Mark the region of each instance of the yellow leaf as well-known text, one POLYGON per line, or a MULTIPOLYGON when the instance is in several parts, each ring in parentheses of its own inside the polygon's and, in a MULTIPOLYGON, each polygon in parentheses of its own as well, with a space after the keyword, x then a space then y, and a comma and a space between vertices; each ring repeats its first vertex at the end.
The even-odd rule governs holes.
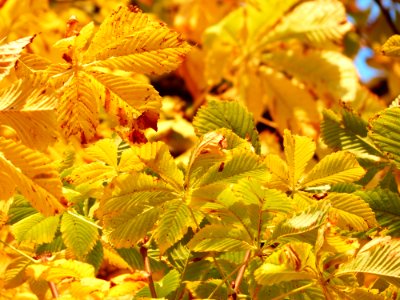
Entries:
POLYGON ((43 151, 49 145, 55 142, 57 135, 55 131, 56 125, 56 116, 55 111, 57 99, 53 93, 47 91, 46 88, 32 88, 28 81, 20 80, 8 88, 0 91, 0 123, 9 126, 15 130, 17 135, 23 143, 32 148, 36 148, 43 151))
POLYGON ((111 127, 116 127, 117 132, 132 142, 145 142, 146 139, 142 131, 148 128, 156 129, 156 123, 161 105, 161 98, 151 85, 133 77, 131 73, 121 73, 121 71, 151 74, 159 74, 170 71, 177 67, 190 48, 177 34, 162 24, 151 19, 137 8, 132 6, 119 8, 106 18, 97 31, 92 22, 81 29, 79 34, 68 37, 56 43, 56 47, 63 53, 62 57, 68 63, 55 65, 48 69, 59 70, 58 74, 52 75, 53 84, 63 86, 60 90, 59 123, 66 137, 76 136, 83 144, 92 141, 96 135, 96 129, 99 124, 99 106, 103 107, 108 114, 111 121, 111 127))
POLYGON ((7 76, 20 56, 22 51, 26 46, 32 42, 33 38, 32 36, 26 37, 8 43, 0 46, 0 81, 6 76, 7 76))
POLYGON ((314 154, 316 147, 314 142, 310 138, 296 135, 292 135, 289 130, 284 130, 284 151, 286 159, 288 165, 289 179, 289 184, 292 190, 296 190, 297 183, 303 174, 309 161, 311 160, 314 154))
POLYGON ((20 143, 5 139, 0 137, 0 170, 3 170, 0 174, 0 182, 9 184, 3 187, 0 199, 7 199, 14 191, 17 188, 33 206, 43 214, 47 216, 56 214, 63 211, 64 207, 60 202, 63 198, 61 188, 61 183, 58 172, 51 164, 50 160, 42 153, 33 150, 20 143))
POLYGON ((301 183, 302 187, 308 187, 333 184, 345 182, 352 182, 361 178, 366 172, 359 164, 356 159, 354 155, 348 152, 339 151, 326 156, 314 166, 314 167, 301 183))
POLYGON ((175 69, 182 59, 183 55, 189 51, 190 47, 178 35, 163 24, 150 19, 147 15, 141 13, 139 9, 135 7, 120 7, 103 22, 93 38, 88 49, 83 58, 84 63, 94 62, 94 66, 101 66, 113 69, 115 68, 123 70, 149 74, 158 74, 175 69), (104 46, 104 41, 108 42, 104 46))
POLYGON ((384 55, 391 56, 400 56, 400 35, 393 35, 385 42, 381 49, 381 50, 384 55))
POLYGON ((327 48, 336 48, 340 44, 343 37, 352 27, 351 23, 346 22, 346 12, 344 7, 339 1, 333 0, 317 0, 302 3, 295 7, 288 15, 283 18, 281 23, 264 37, 262 43, 266 42, 270 43, 277 40, 296 39, 312 45, 316 47, 327 48))

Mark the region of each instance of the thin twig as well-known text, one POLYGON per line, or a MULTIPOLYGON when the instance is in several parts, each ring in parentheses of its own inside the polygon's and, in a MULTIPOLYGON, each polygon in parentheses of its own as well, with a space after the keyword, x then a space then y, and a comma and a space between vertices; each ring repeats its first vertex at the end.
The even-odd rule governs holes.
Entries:
POLYGON ((251 250, 247 250, 247 251, 244 258, 243 264, 239 270, 236 279, 234 283, 234 290, 236 296, 240 291, 239 292, 239 287, 243 278, 245 270, 249 261, 251 254, 251 250))
POLYGON ((212 256, 213 261, 218 271, 225 282, 228 292, 231 288, 231 286, 229 282, 229 278, 225 275, 219 264, 214 256, 212 256))
POLYGON ((242 267, 243 263, 239 265, 235 268, 235 269, 225 276, 225 278, 221 280, 221 283, 220 283, 216 286, 212 292, 208 297, 207 299, 214 299, 212 298, 219 288, 225 283, 226 279, 227 278, 229 277, 235 273, 242 267))
POLYGON ((276 123, 263 117, 259 117, 258 120, 261 123, 272 128, 276 128, 275 129, 278 127, 276 123))
POLYGON ((393 21, 387 9, 382 5, 381 0, 374 0, 375 2, 379 7, 385 19, 389 26, 395 34, 400 34, 399 30, 398 30, 393 21))
MULTIPOLYGON (((152 298, 157 298, 156 290, 155 289, 154 282, 152 277, 152 273, 150 265, 150 261, 148 255, 148 250, 143 244, 140 248, 140 252, 143 258, 144 262, 144 266, 145 270, 148 274, 149 286, 149 288, 152 298)), ((145 238, 144 245, 147 241, 147 238, 145 238)))
POLYGON ((16 248, 8 243, 1 240, 0 241, 0 242, 7 246, 13 250, 26 258, 35 263, 39 262, 33 258, 20 250, 16 248))
POLYGON ((54 299, 60 298, 59 297, 59 296, 57 288, 55 284, 56 283, 50 282, 48 282, 49 287, 51 291, 53 298, 54 299))

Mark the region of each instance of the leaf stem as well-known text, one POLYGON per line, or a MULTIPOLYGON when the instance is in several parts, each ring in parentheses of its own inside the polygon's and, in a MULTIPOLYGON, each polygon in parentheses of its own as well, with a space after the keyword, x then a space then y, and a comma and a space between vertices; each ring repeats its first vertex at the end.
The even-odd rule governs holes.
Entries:
POLYGON ((49 287, 51 291, 53 298, 55 299, 59 298, 59 296, 57 288, 54 282, 48 282, 49 287))
POLYGON ((16 248, 8 243, 1 240, 0 241, 0 242, 7 246, 13 250, 26 258, 35 263, 39 262, 33 258, 20 250, 16 248))
POLYGON ((208 297, 207 299, 212 299, 213 296, 220 287, 225 283, 226 279, 227 278, 229 277, 238 271, 243 265, 243 263, 240 264, 231 272, 225 276, 225 278, 221 280, 221 284, 220 282, 208 297))
POLYGON ((240 292, 239 289, 239 287, 243 278, 245 270, 247 266, 251 256, 251 250, 247 250, 244 259, 243 264, 240 268, 233 286, 235 294, 236 295, 240 292))
MULTIPOLYGON (((152 271, 150 265, 150 261, 148 255, 148 250, 143 244, 140 248, 140 252, 143 258, 144 262, 144 266, 145 270, 148 274, 149 286, 149 288, 152 298, 157 298, 157 296, 154 283, 152 276, 152 271)), ((147 237, 146 237, 144 242, 146 243, 147 241, 147 237)))
POLYGON ((311 282, 311 283, 300 287, 283 294, 280 295, 270 300, 278 300, 283 299, 290 295, 301 292, 306 289, 316 284, 314 283, 316 282, 311 282))

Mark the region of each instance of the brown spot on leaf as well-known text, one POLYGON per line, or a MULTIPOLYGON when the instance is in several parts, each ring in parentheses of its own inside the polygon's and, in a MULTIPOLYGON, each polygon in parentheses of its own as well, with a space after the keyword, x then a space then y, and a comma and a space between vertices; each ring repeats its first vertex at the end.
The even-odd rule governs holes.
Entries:
POLYGON ((136 13, 140 13, 142 12, 141 10, 138 6, 130 5, 129 4, 128 8, 130 12, 136 13))
POLYGON ((106 89, 105 93, 105 97, 104 108, 106 112, 109 112, 110 109, 111 97, 109 89, 106 89))
POLYGON ((117 117, 118 115, 120 125, 125 126, 128 124, 128 118, 126 112, 123 108, 119 107, 117 113, 117 117))
POLYGON ((129 135, 129 139, 132 143, 137 144, 145 143, 147 142, 147 138, 145 136, 141 131, 134 129, 129 135))
POLYGON ((31 179, 47 179, 52 178, 54 177, 52 173, 40 173, 36 175, 31 179))
POLYGON ((222 172, 224 168, 224 162, 221 162, 221 163, 218 169, 218 172, 222 172))
POLYGON ((323 199, 328 196, 328 193, 324 192, 322 193, 314 194, 313 197, 314 198, 317 200, 319 200, 323 199))
POLYGON ((78 34, 79 32, 79 30, 77 30, 77 27, 79 23, 75 16, 71 16, 69 20, 67 21, 66 30, 64 37, 70 37, 78 34))
POLYGON ((157 131, 157 123, 159 116, 159 115, 157 112, 150 110, 143 112, 138 118, 136 122, 137 126, 137 128, 144 130, 144 129, 151 128, 157 131))
POLYGON ((81 135, 81 139, 80 137, 81 141, 81 144, 86 144, 87 143, 87 139, 84 132, 82 130, 81 135))
POLYGON ((62 56, 63 59, 68 63, 72 64, 72 58, 66 53, 65 52, 62 56))

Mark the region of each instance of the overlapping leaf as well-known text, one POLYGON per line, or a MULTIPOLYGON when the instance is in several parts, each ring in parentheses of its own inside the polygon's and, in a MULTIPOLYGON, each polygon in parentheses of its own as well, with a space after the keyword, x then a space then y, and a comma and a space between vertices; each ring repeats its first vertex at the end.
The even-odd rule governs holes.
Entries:
POLYGON ((49 159, 41 153, 31 149, 18 142, 2 138, 0 138, 0 153, 2 153, 2 157, 0 157, 0 169, 1 193, 0 198, 5 199, 9 198, 17 188, 34 207, 46 216, 57 214, 63 211, 64 207, 60 202, 63 197, 61 190, 61 183, 58 172, 51 164, 49 159))
POLYGON ((377 225, 374 212, 373 211, 366 201, 365 202, 362 198, 355 195, 343 193, 331 193, 323 200, 328 200, 331 202, 332 206, 330 214, 332 219, 331 222, 344 229, 354 230, 359 231, 364 231, 377 225))
POLYGON ((190 209, 184 201, 180 200, 174 200, 167 204, 165 211, 162 215, 155 234, 155 238, 162 254, 165 250, 169 248, 181 239, 188 230, 189 227, 195 228, 196 225, 192 216, 190 209))
POLYGON ((160 205, 167 201, 176 198, 171 187, 151 176, 143 174, 124 174, 116 178, 107 187, 100 204, 100 211, 103 223, 107 229, 109 239, 118 247, 129 247, 136 244, 137 241, 145 237, 148 231, 153 227, 161 212, 160 205))
POLYGON ((248 139, 252 144, 257 154, 260 152, 260 145, 252 114, 246 111, 246 109, 237 102, 225 102, 213 100, 210 100, 206 106, 200 109, 195 118, 193 124, 199 135, 221 128, 225 128, 230 129, 239 136, 244 139, 248 139))
POLYGON ((315 257, 314 257, 311 245, 303 243, 292 243, 286 245, 281 249, 275 252, 254 272, 255 278, 258 283, 262 285, 273 285, 285 281, 315 279, 315 273, 309 271, 315 268, 315 257))
POLYGON ((353 153, 360 157, 364 157, 373 159, 382 155, 380 152, 367 137, 367 123, 359 117, 354 115, 351 111, 342 110, 342 120, 331 111, 327 110, 323 112, 324 118, 321 127, 322 138, 329 147, 336 149, 345 150, 353 153))
POLYGON ((20 56, 22 51, 26 46, 32 42, 33 38, 31 35, 30 37, 26 37, 1 45, 0 46, 0 81, 6 76, 8 75, 10 71, 14 66, 16 62, 20 56))
POLYGON ((17 135, 23 143, 30 147, 43 150, 50 144, 55 142, 57 136, 55 131, 56 127, 56 116, 55 111, 57 99, 54 94, 46 90, 46 88, 32 88, 29 83, 19 80, 9 87, 0 91, 0 124, 9 126, 15 130, 17 135))
POLYGON ((297 183, 302 176, 305 171, 307 165, 313 156, 315 151, 315 143, 311 140, 309 138, 296 135, 292 135, 288 130, 285 130, 284 135, 284 151, 286 159, 288 165, 289 179, 289 184, 294 191, 295 191, 297 183))
POLYGON ((360 272, 378 275, 383 279, 400 287, 400 261, 398 258, 400 254, 400 241, 393 239, 393 240, 389 237, 380 237, 374 239, 362 247, 354 259, 340 267, 336 274, 338 276, 349 273, 358 273, 360 272))
POLYGON ((82 28, 79 35, 73 35, 58 42, 56 46, 63 53, 63 57, 67 64, 52 78, 56 86, 62 85, 60 89, 61 94, 58 121, 66 137, 75 136, 83 143, 91 141, 95 136, 99 118, 98 114, 100 105, 110 114, 112 125, 116 127, 121 126, 120 133, 134 142, 142 142, 146 140, 141 130, 148 128, 155 128, 160 106, 160 97, 151 85, 122 71, 151 74, 167 72, 177 67, 182 58, 188 51, 189 47, 177 34, 158 22, 152 20, 138 9, 133 7, 120 7, 105 19, 97 31, 91 23, 82 28), (75 69, 74 73, 68 72, 71 68, 75 69), (108 44, 103 45, 106 39, 108 44), (127 132, 124 128, 133 132, 127 132))
POLYGON ((344 7, 337 1, 318 0, 304 3, 304 4, 296 6, 293 10, 287 17, 283 19, 281 23, 264 37, 262 42, 270 42, 278 40, 293 39, 297 39, 315 47, 328 48, 328 46, 335 48, 345 33, 351 29, 351 25, 346 22, 346 13, 344 7))
POLYGON ((223 78, 231 81, 234 86, 233 92, 255 115, 256 120, 262 120, 262 113, 265 108, 269 110, 280 131, 289 125, 297 130, 315 134, 317 125, 314 120, 318 117, 314 102, 321 98, 327 101, 334 99, 341 99, 352 102, 358 89, 357 75, 351 60, 337 51, 344 35, 352 28, 346 20, 346 13, 342 4, 338 1, 315 0, 298 3, 299 1, 277 1, 261 2, 257 8, 248 5, 237 9, 219 23, 209 28, 205 33, 204 44, 207 54, 206 75, 210 84, 218 84, 223 78), (296 124, 302 126, 306 123, 304 128, 296 128, 296 124), (283 94, 286 85, 288 93, 283 94))
POLYGON ((208 225, 200 230, 188 244, 189 249, 199 252, 212 251, 221 252, 246 250, 254 248, 253 242, 249 237, 246 231, 242 229, 236 228, 232 228, 231 227, 229 231, 224 225, 208 225))
POLYGON ((288 236, 297 235, 310 231, 322 225, 325 221, 327 217, 330 208, 330 204, 326 201, 322 201, 310 206, 304 211, 297 213, 293 216, 283 221, 277 225, 273 232, 272 238, 275 239, 288 236))
POLYGON ((400 111, 400 107, 390 107, 381 112, 372 120, 370 130, 370 135, 372 139, 381 151, 384 152, 389 159, 393 160, 397 167, 400 168, 400 156, 398 153, 398 149, 400 145, 400 121, 398 117, 400 111))
POLYGON ((326 156, 316 165, 314 167, 301 183, 303 187, 307 187, 323 185, 340 183, 345 182, 351 182, 355 181, 359 179, 365 174, 365 170, 360 166, 353 154, 346 152, 336 152, 326 156))
POLYGON ((363 191, 359 191, 355 192, 355 194, 365 200, 374 211, 376 215, 377 220, 380 225, 387 230, 387 234, 394 236, 399 236, 400 231, 400 198, 398 194, 388 190, 380 189, 373 189, 375 190, 363 191))

